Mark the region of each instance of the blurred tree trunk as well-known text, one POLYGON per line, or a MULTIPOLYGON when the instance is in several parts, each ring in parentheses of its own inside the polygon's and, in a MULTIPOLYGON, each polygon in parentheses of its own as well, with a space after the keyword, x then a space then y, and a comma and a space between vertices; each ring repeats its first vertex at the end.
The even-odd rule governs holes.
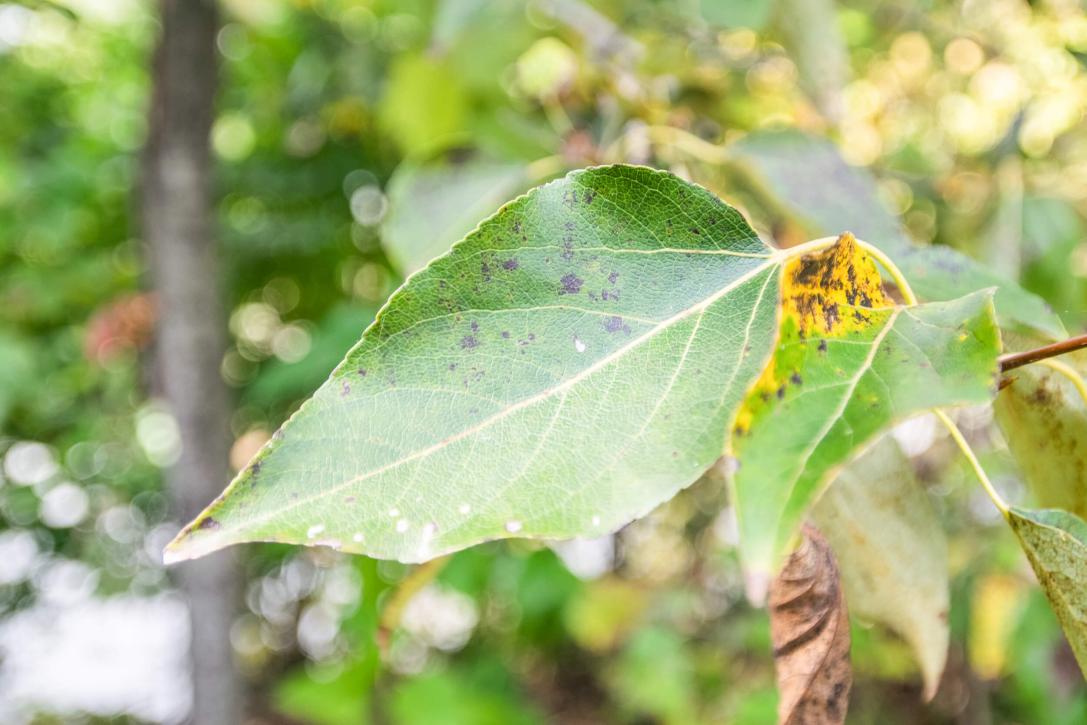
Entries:
MULTIPOLYGON (((161 34, 153 61, 148 141, 145 149, 141 198, 143 230, 150 247, 152 275, 158 303, 157 377, 181 432, 182 456, 166 475, 177 517, 187 521, 220 492, 229 477, 229 399, 219 370, 225 346, 224 315, 219 291, 220 277, 214 238, 209 139, 217 83, 216 40, 218 18, 214 0, 161 0, 161 34)), ((190 606, 194 700, 191 721, 200 725, 233 725, 241 721, 241 683, 233 666, 229 631, 238 603, 239 573, 231 555, 225 553, 180 566, 176 574, 190 606)))

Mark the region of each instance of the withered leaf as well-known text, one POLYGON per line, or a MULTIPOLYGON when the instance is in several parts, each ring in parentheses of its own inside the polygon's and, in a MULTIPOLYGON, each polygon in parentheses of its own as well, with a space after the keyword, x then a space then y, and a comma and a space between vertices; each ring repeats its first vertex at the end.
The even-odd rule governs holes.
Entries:
POLYGON ((841 585, 839 570, 829 545, 814 527, 804 526, 803 541, 771 584, 769 594, 770 625, 779 693, 778 722, 784 725, 808 725, 839 724, 845 721, 852 678, 848 613, 841 585))

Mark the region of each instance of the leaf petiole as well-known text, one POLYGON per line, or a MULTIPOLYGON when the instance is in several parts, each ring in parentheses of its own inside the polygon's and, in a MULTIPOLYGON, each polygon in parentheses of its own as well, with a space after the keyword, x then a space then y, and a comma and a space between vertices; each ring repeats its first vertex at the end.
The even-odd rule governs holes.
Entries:
POLYGON ((1087 348, 1087 334, 1084 334, 1028 351, 1007 354, 1000 358, 1001 372, 1007 372, 1013 369, 1085 348, 1087 348))

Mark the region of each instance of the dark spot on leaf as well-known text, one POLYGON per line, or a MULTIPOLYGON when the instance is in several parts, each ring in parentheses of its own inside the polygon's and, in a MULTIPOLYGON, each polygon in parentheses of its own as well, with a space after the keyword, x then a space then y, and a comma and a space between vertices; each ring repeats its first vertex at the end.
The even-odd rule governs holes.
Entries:
POLYGON ((471 335, 466 335, 461 339, 460 345, 462 349, 473 349, 479 345, 479 341, 475 336, 471 335))
POLYGON ((519 265, 518 260, 514 258, 510 258, 505 261, 502 266, 505 270, 510 271, 518 269, 519 265))
POLYGON ((344 500, 347 504, 353 503, 357 500, 355 496, 346 496, 344 500))
POLYGON ((578 294, 583 284, 583 280, 578 277, 575 274, 571 273, 562 277, 560 281, 561 284, 560 295, 569 294, 578 294))
POLYGON ((785 397, 786 387, 783 385, 777 389, 776 393, 776 397, 780 400, 785 397))
POLYGON ((604 322, 604 327, 607 332, 612 333, 619 332, 621 331, 627 334, 629 334, 631 330, 624 322, 622 318, 618 316, 613 316, 608 318, 604 322))
POLYGON ((454 363, 450 363, 448 367, 449 370, 452 371, 456 370, 458 364, 454 363))
POLYGON ((341 393, 340 392, 341 397, 345 397, 350 394, 351 390, 350 386, 345 380, 342 384, 341 393))
POLYGON ((477 322, 474 321, 470 323, 470 329, 474 332, 478 331, 479 327, 477 322))
POLYGON ((615 284, 619 276, 618 272, 612 271, 607 278, 610 284, 615 284))
POLYGON ((502 331, 500 336, 504 339, 509 339, 511 334, 507 331, 502 331))
POLYGON ((827 339, 821 339, 817 348, 819 352, 824 353, 828 350, 827 339))
POLYGON ((211 516, 208 516, 199 522, 196 528, 200 530, 216 530, 220 528, 220 523, 211 516))
POLYGON ((796 385, 801 385, 803 381, 799 373, 797 372, 793 372, 790 378, 791 382, 796 385))
POLYGON ((361 377, 366 377, 367 373, 367 369, 358 369, 357 374, 361 377))

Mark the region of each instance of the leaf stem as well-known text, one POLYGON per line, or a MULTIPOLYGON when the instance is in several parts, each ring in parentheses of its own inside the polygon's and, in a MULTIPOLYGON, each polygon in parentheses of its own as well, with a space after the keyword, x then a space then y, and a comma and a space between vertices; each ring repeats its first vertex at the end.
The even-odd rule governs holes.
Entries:
POLYGON ((1069 338, 1065 340, 1024 352, 1012 353, 1002 356, 999 360, 1002 373, 1010 370, 1081 349, 1087 348, 1087 334, 1069 338))
POLYGON ((942 410, 937 409, 933 412, 946 426, 950 434, 973 469, 976 476, 990 498, 1003 515, 1007 518, 1009 507, 1007 503, 997 491, 981 465, 976 455, 955 422, 942 410))

